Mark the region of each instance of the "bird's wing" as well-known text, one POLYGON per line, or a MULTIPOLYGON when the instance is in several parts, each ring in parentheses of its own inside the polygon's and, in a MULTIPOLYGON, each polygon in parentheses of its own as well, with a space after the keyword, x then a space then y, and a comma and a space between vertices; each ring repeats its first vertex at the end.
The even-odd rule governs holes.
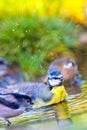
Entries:
POLYGON ((5 99, 5 97, 0 97, 0 104, 2 104, 10 108, 14 109, 18 109, 20 106, 17 102, 13 101, 14 102, 7 100, 9 99, 5 99))

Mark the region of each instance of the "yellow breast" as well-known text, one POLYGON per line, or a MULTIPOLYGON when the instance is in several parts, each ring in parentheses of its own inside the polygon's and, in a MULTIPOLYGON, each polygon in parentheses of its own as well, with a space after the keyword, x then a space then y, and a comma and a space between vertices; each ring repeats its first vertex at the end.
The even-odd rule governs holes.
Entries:
POLYGON ((63 101, 66 100, 67 94, 65 89, 63 85, 61 86, 56 86, 50 91, 53 93, 53 97, 49 102, 49 104, 55 104, 63 101))
POLYGON ((67 94, 65 89, 63 85, 61 86, 55 86, 51 91, 53 94, 53 96, 51 100, 47 102, 43 102, 42 100, 37 100, 34 105, 33 108, 36 108, 49 105, 56 104, 65 100, 66 100, 67 94))

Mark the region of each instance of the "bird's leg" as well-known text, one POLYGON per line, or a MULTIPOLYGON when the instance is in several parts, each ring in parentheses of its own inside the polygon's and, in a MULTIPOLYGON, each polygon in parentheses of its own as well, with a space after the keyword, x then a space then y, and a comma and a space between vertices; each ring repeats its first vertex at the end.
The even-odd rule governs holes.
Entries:
POLYGON ((5 119, 6 123, 6 125, 8 128, 11 124, 11 122, 7 119, 5 119))

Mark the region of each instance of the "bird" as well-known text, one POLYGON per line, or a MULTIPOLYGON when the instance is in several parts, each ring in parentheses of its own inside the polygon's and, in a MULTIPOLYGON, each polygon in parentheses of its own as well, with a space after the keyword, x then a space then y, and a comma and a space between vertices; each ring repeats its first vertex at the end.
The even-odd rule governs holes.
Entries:
POLYGON ((0 93, 13 92, 19 92, 27 94, 30 98, 31 97, 33 102, 35 103, 36 100, 39 99, 43 101, 45 105, 46 104, 50 104, 49 103, 53 104, 61 102, 66 99, 67 94, 65 89, 63 85, 63 83, 64 79, 62 74, 61 71, 51 71, 53 72, 49 73, 48 78, 48 84, 45 84, 41 82, 24 82, 13 85, 11 85, 7 87, 9 89, 0 89, 0 93))
POLYGON ((51 73, 53 71, 60 70, 62 73, 64 78, 64 82, 65 80, 69 80, 73 78, 78 72, 78 68, 76 62, 70 58, 65 57, 61 57, 61 58, 56 59, 53 61, 52 62, 48 68, 48 70, 47 74, 51 73))
POLYGON ((63 83, 64 79, 62 74, 61 71, 51 71, 53 72, 49 73, 48 78, 48 85, 53 95, 52 99, 48 102, 49 105, 58 103, 63 101, 66 100, 67 94, 67 93, 64 87, 63 83))
POLYGON ((49 74, 48 79, 48 84, 45 84, 41 82, 24 82, 13 85, 11 85, 7 86, 7 89, 0 88, 0 93, 2 93, 2 94, 15 92, 19 93, 19 92, 27 94, 32 100, 33 104, 34 102, 34 105, 39 98, 39 101, 42 101, 39 103, 44 103, 36 106, 38 107, 44 105, 44 106, 46 105, 58 103, 63 101, 67 99, 66 98, 67 94, 63 85, 64 78, 63 77, 63 76, 60 71, 56 71, 55 73, 53 70, 53 72, 49 74))
POLYGON ((48 78, 48 84, 45 84, 41 82, 24 82, 13 85, 11 85, 7 87, 9 89, 0 89, 0 93, 15 92, 19 92, 27 94, 30 98, 31 96, 32 102, 33 100, 34 104, 37 99, 41 99, 44 103, 46 106, 46 104, 50 105, 48 104, 53 104, 61 102, 65 100, 66 100, 67 94, 65 89, 63 85, 63 83, 64 79, 62 74, 61 71, 51 71, 53 72, 49 73, 48 78))
POLYGON ((11 118, 17 116, 21 114, 25 111, 28 106, 30 107, 31 110, 31 108, 33 103, 31 98, 27 95, 22 93, 6 93, 4 94, 0 94, 0 117, 4 119, 6 122, 8 127, 9 126, 11 125, 11 121, 10 123, 9 118, 11 118))
POLYGON ((48 78, 48 85, 47 83, 48 87, 53 95, 53 96, 49 101, 44 103, 45 102, 40 102, 41 104, 37 106, 44 107, 42 106, 47 106, 60 103, 64 101, 66 101, 66 99, 68 95, 63 84, 64 79, 62 74, 61 71, 51 71, 53 72, 49 73, 48 78))
POLYGON ((53 71, 61 71, 62 74, 64 78, 64 84, 66 82, 69 84, 67 86, 71 87, 69 86, 71 85, 75 85, 75 84, 79 86, 83 83, 83 79, 82 81, 80 74, 81 75, 78 70, 78 66, 75 60, 71 58, 67 57, 63 57, 56 59, 53 61, 52 62, 49 66, 48 69, 47 74, 44 80, 43 81, 46 85, 47 83, 49 73, 51 73, 53 71))

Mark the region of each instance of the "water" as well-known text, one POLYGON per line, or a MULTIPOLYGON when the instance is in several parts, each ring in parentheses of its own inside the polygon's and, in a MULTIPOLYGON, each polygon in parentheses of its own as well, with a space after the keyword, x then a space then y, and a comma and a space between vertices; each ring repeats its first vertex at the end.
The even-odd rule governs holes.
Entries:
POLYGON ((84 130, 82 129, 87 130, 87 84, 85 81, 85 83, 81 88, 81 93, 73 94, 74 95, 69 95, 67 99, 67 102, 64 102, 50 106, 43 107, 39 106, 39 108, 37 107, 32 110, 28 111, 17 117, 13 118, 12 118, 9 120, 13 123, 12 124, 10 128, 6 128, 5 126, 5 122, 1 119, 0 120, 0 130, 4 130, 6 129, 11 130, 9 129, 14 130, 47 130, 49 129, 52 130, 84 130))

